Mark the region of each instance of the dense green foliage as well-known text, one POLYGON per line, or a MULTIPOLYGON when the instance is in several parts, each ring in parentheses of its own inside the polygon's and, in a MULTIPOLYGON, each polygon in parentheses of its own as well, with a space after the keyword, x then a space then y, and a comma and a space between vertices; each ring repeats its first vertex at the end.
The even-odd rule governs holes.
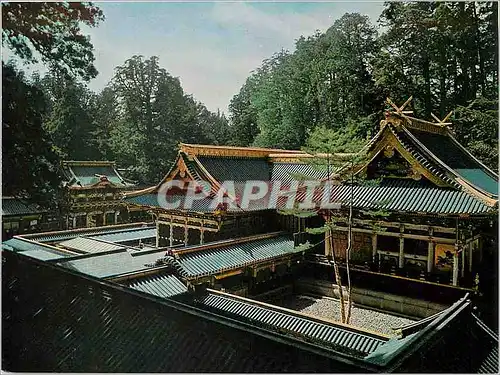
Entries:
MULTIPOLYGON (((61 122, 51 109, 51 102, 39 87, 40 81, 37 77, 31 82, 11 64, 6 64, 2 61, 2 194, 11 195, 31 198, 44 205, 53 206, 57 201, 55 197, 61 192, 59 188, 62 179, 58 171, 59 158, 51 144, 55 143, 43 126, 44 119, 51 116, 57 129, 61 122)), ((2 3, 2 47, 9 48, 23 63, 33 63, 39 59, 56 67, 68 77, 78 77, 86 80, 96 76, 97 72, 94 66, 93 48, 88 38, 81 34, 80 25, 95 26, 104 18, 99 8, 85 3, 2 3)), ((63 106, 58 106, 58 111, 65 115, 63 106)))
POLYGON ((230 104, 230 116, 232 128, 232 142, 237 145, 254 145, 285 148, 301 148, 306 142, 310 134, 325 129, 339 130, 354 125, 356 135, 361 138, 376 131, 386 96, 401 104, 411 95, 415 98, 412 104, 416 116, 432 121, 431 112, 442 118, 450 111, 455 111, 457 137, 491 167, 497 169, 498 65, 498 4, 494 2, 485 3, 443 2, 432 3, 414 2, 392 2, 386 4, 379 21, 384 31, 380 36, 367 17, 356 14, 346 14, 334 23, 326 32, 299 38, 294 53, 283 51, 267 60, 251 75, 230 104), (469 131, 463 131, 465 123, 469 131))
POLYGON ((26 62, 37 62, 40 57, 42 61, 57 65, 59 69, 68 75, 77 76, 87 80, 96 76, 98 72, 93 65, 94 58, 92 45, 89 38, 81 33, 80 24, 84 24, 91 27, 97 26, 104 18, 102 11, 91 3, 63 2, 4 2, 2 6, 2 45, 7 46, 18 56, 26 62))
POLYGON ((133 177, 142 182, 155 183, 165 174, 177 152, 178 142, 223 144, 228 142, 228 123, 223 115, 211 113, 205 106, 184 93, 178 78, 173 77, 160 66, 157 57, 145 59, 141 56, 134 56, 115 70, 115 75, 108 89, 108 95, 114 94, 115 107, 114 118, 109 121, 117 125, 110 131, 110 144, 111 156, 121 164, 132 168, 135 172, 133 177))
POLYGON ((42 127, 42 117, 46 113, 48 104, 42 92, 36 87, 27 82, 26 78, 11 65, 2 64, 2 106, 3 110, 2 117, 2 195, 7 196, 15 196, 35 199, 40 203, 49 205, 54 202, 61 179, 57 171, 58 158, 51 146, 51 141, 47 134, 42 127))

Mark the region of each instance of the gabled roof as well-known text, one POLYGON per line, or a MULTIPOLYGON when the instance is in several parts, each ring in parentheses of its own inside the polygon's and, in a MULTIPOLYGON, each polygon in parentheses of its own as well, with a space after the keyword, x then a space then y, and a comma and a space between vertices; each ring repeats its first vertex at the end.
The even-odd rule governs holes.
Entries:
MULTIPOLYGON (((393 202, 388 210, 435 214, 485 214, 498 206, 498 176, 460 145, 446 125, 433 123, 408 116, 403 113, 387 112, 385 120, 381 121, 381 130, 364 146, 370 159, 363 165, 357 167, 361 172, 379 155, 396 151, 405 159, 411 167, 412 175, 406 179, 393 181, 386 180, 381 188, 370 188, 365 193, 383 198, 390 198, 393 202), (427 185, 424 180, 431 181, 427 185)), ((211 187, 212 194, 217 191, 224 181, 242 182, 253 180, 276 182, 280 181, 285 184, 289 184, 294 180, 324 180, 328 179, 326 166, 314 166, 303 161, 312 156, 301 151, 277 150, 269 149, 181 144, 179 154, 172 168, 158 185, 147 189, 126 194, 125 201, 131 204, 159 208, 158 193, 162 184, 173 179, 207 181, 211 187)), ((256 211, 268 209, 266 197, 258 201, 251 201, 251 205, 243 211, 239 203, 243 191, 243 184, 235 184, 234 196, 228 194, 237 207, 223 207, 222 210, 231 212, 256 211)), ((211 204, 213 196, 196 201, 191 211, 202 212, 216 211, 211 204)), ((342 196, 342 186, 335 188, 335 192, 342 196)), ((366 208, 366 204, 359 203, 359 208, 366 208)))
POLYGON ((16 216, 31 215, 35 215, 47 212, 47 210, 42 208, 35 204, 30 203, 21 199, 13 197, 2 197, 2 216, 16 216))
MULTIPOLYGON (((281 181, 285 185, 294 180, 320 180, 327 176, 326 167, 307 164, 304 160, 312 156, 302 151, 258 148, 193 145, 181 144, 179 153, 175 162, 170 170, 158 185, 138 191, 129 192, 125 194, 125 201, 130 204, 157 208, 162 206, 158 200, 158 194, 162 185, 166 182, 175 179, 179 179, 183 181, 208 181, 214 193, 226 181, 235 181, 235 196, 228 196, 235 202, 234 207, 224 208, 222 209, 231 212, 259 211, 268 209, 266 200, 253 201, 248 208, 244 209, 239 208, 238 200, 243 194, 244 182, 253 180, 269 182, 281 181)), ((205 213, 215 211, 211 204, 214 197, 210 196, 205 199, 198 200, 193 203, 192 211, 205 213)))
POLYGON ((127 180, 120 175, 116 168, 115 162, 107 161, 65 161, 62 163, 63 171, 66 177, 66 185, 70 188, 93 188, 109 186, 115 188, 126 188, 133 187, 135 184, 131 181, 127 180))
POLYGON ((368 152, 371 160, 384 151, 397 151, 407 160, 418 173, 438 186, 452 188, 466 192, 489 206, 498 206, 498 175, 482 163, 471 154, 456 140, 448 127, 444 125, 434 123, 393 112, 386 114, 386 119, 381 122, 381 129, 368 145, 368 152))

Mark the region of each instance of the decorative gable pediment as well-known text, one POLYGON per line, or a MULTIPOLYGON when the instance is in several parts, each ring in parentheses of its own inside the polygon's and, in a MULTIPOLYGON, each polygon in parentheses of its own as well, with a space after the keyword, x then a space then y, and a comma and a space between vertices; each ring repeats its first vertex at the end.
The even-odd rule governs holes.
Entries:
POLYGON ((376 179, 384 177, 387 178, 410 178, 415 180, 419 180, 422 178, 422 174, 415 168, 396 150, 392 146, 388 145, 369 163, 366 169, 366 177, 369 179, 376 179))

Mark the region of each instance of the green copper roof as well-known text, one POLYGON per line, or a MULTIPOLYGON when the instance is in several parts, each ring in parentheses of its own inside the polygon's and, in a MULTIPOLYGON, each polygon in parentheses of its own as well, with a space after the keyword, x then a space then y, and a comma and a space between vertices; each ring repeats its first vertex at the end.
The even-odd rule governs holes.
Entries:
POLYGON ((498 196, 498 177, 493 175, 483 166, 463 151, 457 143, 450 137, 443 135, 411 129, 410 131, 428 150, 459 175, 474 185, 492 194, 498 196))
POLYGON ((69 249, 77 252, 88 253, 96 253, 112 251, 117 250, 124 249, 124 247, 115 244, 99 241, 91 238, 81 237, 78 237, 62 242, 61 241, 58 245, 62 246, 69 249))
POLYGON ((253 324, 283 333, 291 334, 304 340, 331 347, 338 351, 358 356, 362 358, 373 352, 387 341, 387 339, 345 327, 320 322, 282 310, 276 307, 264 306, 252 301, 242 299, 236 296, 222 295, 214 293, 209 293, 200 299, 199 303, 210 308, 241 320, 247 321, 253 324))
POLYGON ((149 276, 130 280, 127 285, 132 288, 140 291, 160 297, 169 297, 187 292, 187 288, 185 284, 174 275, 166 274, 156 274, 149 276))
POLYGON ((269 165, 265 159, 251 158, 221 157, 211 157, 201 156, 197 158, 213 177, 220 182, 227 181, 240 181, 255 180, 268 181, 270 177, 269 165))
POLYGON ((134 184, 125 180, 118 172, 112 164, 108 165, 100 165, 96 166, 80 165, 76 164, 76 162, 72 162, 64 167, 64 171, 67 177, 70 186, 81 187, 87 187, 96 184, 100 181, 100 176, 105 176, 110 182, 119 187, 126 187, 133 186, 134 184))
POLYGON ((60 263, 61 266, 92 276, 100 278, 105 278, 147 269, 151 268, 147 264, 153 263, 164 255, 164 251, 142 254, 138 252, 133 254, 127 251, 97 255, 81 259, 68 260, 60 263))
POLYGON ((28 235, 28 239, 39 242, 54 242, 67 240, 78 237, 85 236, 90 236, 94 237, 98 235, 111 234, 122 234, 125 236, 130 232, 134 232, 138 230, 144 230, 154 228, 156 227, 154 226, 141 223, 134 224, 123 226, 107 226, 74 230, 54 232, 43 234, 28 235))
POLYGON ((294 241, 288 236, 275 237, 257 240, 202 250, 180 255, 178 261, 182 268, 186 273, 187 277, 205 276, 243 267, 252 264, 279 257, 296 253, 301 251, 294 247, 294 241))
POLYGON ((34 258, 42 260, 46 260, 61 259, 72 255, 62 251, 61 251, 42 245, 26 241, 22 239, 17 238, 13 238, 9 240, 2 243, 2 248, 5 250, 17 252, 21 252, 25 255, 34 258))
POLYGON ((90 238, 105 241, 116 243, 144 240, 155 238, 157 232, 156 227, 146 227, 144 228, 140 228, 123 231, 112 233, 93 235, 89 236, 90 238))
POLYGON ((283 183, 289 183, 294 180, 321 180, 328 177, 327 168, 325 165, 314 165, 302 163, 295 163, 275 162, 271 164, 271 181, 280 181, 283 183))
MULTIPOLYGON (((427 214, 484 214, 491 211, 490 207, 468 193, 450 188, 440 188, 428 182, 405 179, 383 179, 380 184, 373 186, 355 186, 353 192, 353 206, 362 209, 380 209, 389 211, 422 213, 427 214)), ((330 201, 348 205, 351 190, 348 184, 332 186, 330 201)))
POLYGON ((38 214, 43 213, 48 211, 43 209, 34 204, 31 204, 20 199, 11 197, 2 197, 2 216, 18 216, 38 214))

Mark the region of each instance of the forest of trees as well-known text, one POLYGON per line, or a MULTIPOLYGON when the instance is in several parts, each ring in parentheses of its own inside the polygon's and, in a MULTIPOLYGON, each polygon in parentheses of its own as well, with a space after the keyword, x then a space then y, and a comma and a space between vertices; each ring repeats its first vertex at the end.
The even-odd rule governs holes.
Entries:
POLYGON ((381 118, 385 99, 389 96, 395 103, 403 103, 411 94, 414 98, 413 109, 417 117, 432 120, 431 113, 443 118, 450 110, 455 111, 452 120, 458 137, 475 155, 497 170, 498 103, 498 3, 448 2, 392 2, 386 4, 379 20, 383 32, 379 33, 368 17, 356 13, 346 14, 335 22, 326 32, 299 38, 294 52, 282 51, 265 60, 253 73, 230 103, 230 117, 232 140, 235 144, 297 149, 304 145, 311 133, 324 127, 335 131, 354 125, 359 137, 373 135, 381 118))
POLYGON ((366 16, 355 13, 342 15, 326 32, 298 38, 294 51, 280 51, 266 59, 249 77, 230 103, 228 119, 221 113, 213 113, 183 90, 179 80, 163 69, 157 57, 132 56, 115 69, 114 77, 101 92, 91 92, 86 83, 97 75, 91 42, 81 34, 79 24, 95 27, 106 20, 99 8, 91 4, 69 3, 2 3, 2 43, 25 62, 44 61, 50 68, 47 74, 27 76, 12 62, 3 62, 3 195, 22 195, 50 200, 59 184, 58 166, 61 160, 116 160, 118 166, 132 169, 130 177, 144 184, 155 184, 168 169, 176 154, 178 142, 301 149, 316 132, 348 130, 360 139, 373 135, 382 116, 386 96, 400 104, 413 94, 415 116, 431 120, 431 113, 443 117, 453 109, 453 125, 459 139, 476 155, 495 170, 498 166, 498 7, 497 2, 467 3, 463 2, 409 3, 386 3, 377 28, 366 16), (45 14, 48 25, 40 23, 39 13, 45 14), (50 37, 45 34, 48 26, 50 37))

